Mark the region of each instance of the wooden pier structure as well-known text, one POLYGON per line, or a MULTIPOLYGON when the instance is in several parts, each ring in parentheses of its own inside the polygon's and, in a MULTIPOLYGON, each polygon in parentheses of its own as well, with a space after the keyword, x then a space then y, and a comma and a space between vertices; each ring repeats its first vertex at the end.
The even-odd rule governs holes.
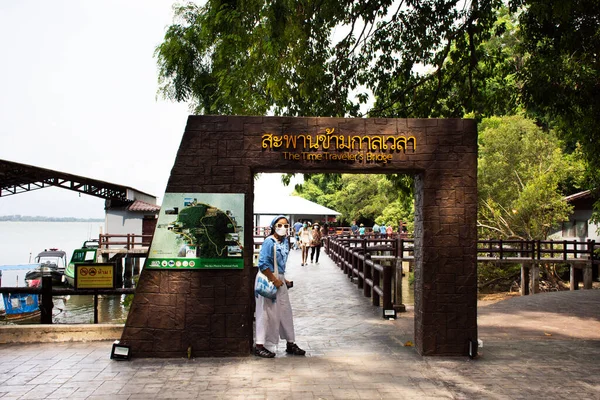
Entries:
MULTIPOLYGON (((377 236, 331 235, 326 237, 324 243, 325 251, 344 273, 363 290, 364 296, 372 298, 373 305, 380 305, 385 309, 406 310, 402 300, 402 288, 403 262, 414 263, 414 240, 402 235, 395 234, 390 237, 386 235, 377 236)), ((600 264, 600 260, 596 252, 600 247, 595 241, 571 241, 477 240, 477 261, 501 264, 517 264, 521 266, 521 295, 527 295, 539 292, 539 268, 541 264, 568 264, 570 268, 570 290, 578 290, 580 282, 583 281, 583 289, 592 289, 594 265, 600 264)))

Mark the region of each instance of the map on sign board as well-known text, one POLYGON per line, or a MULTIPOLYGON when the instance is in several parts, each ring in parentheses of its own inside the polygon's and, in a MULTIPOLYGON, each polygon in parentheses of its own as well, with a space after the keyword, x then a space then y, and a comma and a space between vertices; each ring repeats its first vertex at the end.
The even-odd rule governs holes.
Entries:
POLYGON ((243 269, 244 194, 204 193, 166 193, 162 205, 145 268, 154 269, 243 269))

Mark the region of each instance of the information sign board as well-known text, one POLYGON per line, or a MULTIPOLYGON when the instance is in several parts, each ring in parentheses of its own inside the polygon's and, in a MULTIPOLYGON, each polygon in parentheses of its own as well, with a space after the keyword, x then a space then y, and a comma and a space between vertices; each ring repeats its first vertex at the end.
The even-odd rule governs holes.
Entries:
POLYGON ((88 263, 84 264, 75 264, 75 274, 74 285, 75 289, 111 289, 115 288, 115 272, 116 266, 112 263, 88 263))
POLYGON ((243 253, 244 241, 244 194, 222 193, 165 193, 154 236, 144 268, 149 269, 177 269, 181 270, 200 269, 244 269, 243 253))

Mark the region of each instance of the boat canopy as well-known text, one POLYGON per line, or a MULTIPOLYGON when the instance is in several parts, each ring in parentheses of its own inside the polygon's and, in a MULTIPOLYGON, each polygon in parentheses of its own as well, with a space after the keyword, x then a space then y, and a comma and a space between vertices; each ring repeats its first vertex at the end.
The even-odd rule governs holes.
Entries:
POLYGON ((64 257, 66 256, 66 252, 58 250, 55 250, 51 251, 44 251, 40 252, 37 256, 37 258, 46 257, 64 257))

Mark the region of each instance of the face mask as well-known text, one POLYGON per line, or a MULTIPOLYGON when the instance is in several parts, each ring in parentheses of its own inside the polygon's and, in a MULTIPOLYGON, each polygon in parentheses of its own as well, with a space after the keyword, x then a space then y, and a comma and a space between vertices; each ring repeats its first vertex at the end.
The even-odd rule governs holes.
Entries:
POLYGON ((307 224, 303 224, 303 227, 306 228, 307 226, 307 224))
POLYGON ((277 235, 282 236, 282 237, 287 235, 287 229, 283 227, 279 228, 275 228, 277 229, 275 231, 277 235))

